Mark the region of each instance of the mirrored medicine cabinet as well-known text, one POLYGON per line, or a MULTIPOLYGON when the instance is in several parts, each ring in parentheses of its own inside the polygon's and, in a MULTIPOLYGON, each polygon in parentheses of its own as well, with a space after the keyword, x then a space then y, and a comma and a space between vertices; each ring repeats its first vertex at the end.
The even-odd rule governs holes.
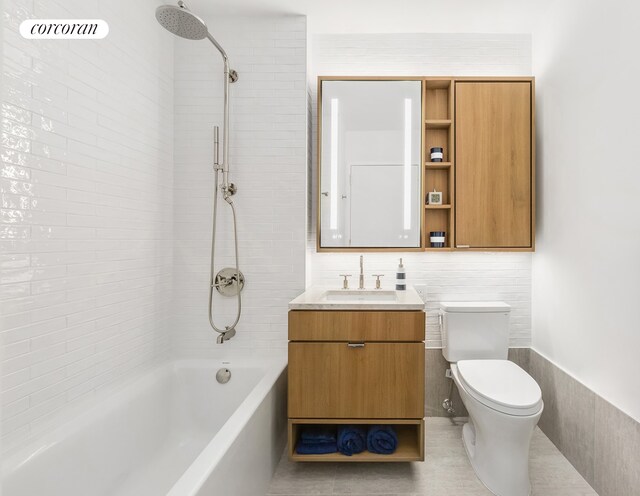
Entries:
POLYGON ((421 187, 422 181, 421 160, 422 84, 420 80, 384 80, 319 78, 319 134, 318 249, 374 249, 421 250, 421 187))

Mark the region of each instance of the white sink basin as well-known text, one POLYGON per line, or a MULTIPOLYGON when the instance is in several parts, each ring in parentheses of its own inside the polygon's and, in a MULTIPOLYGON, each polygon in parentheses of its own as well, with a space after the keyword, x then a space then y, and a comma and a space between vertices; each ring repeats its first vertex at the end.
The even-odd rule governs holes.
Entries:
POLYGON ((329 290, 324 293, 321 299, 329 302, 332 301, 354 301, 373 302, 382 301, 386 302, 395 301, 398 299, 396 291, 390 290, 329 290))
POLYGON ((389 289, 366 289, 362 290, 354 289, 339 289, 329 286, 312 286, 289 303, 289 310, 360 310, 383 311, 395 311, 424 310, 425 304, 412 286, 407 286, 406 291, 397 291, 389 289))

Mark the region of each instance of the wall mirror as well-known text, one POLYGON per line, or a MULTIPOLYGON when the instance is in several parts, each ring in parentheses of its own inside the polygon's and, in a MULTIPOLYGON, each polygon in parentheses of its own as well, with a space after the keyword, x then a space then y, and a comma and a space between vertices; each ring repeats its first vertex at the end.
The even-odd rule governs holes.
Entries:
POLYGON ((380 248, 404 250, 421 247, 421 147, 422 98, 421 81, 397 80, 339 80, 319 77, 319 145, 318 250, 380 248))

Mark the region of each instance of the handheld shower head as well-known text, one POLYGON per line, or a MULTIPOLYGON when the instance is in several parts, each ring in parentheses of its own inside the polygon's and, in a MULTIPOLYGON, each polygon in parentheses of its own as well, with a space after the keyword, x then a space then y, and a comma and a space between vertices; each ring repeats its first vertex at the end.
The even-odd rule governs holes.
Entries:
POLYGON ((208 29, 204 21, 186 8, 181 1, 180 6, 164 5, 157 7, 156 12, 156 19, 163 27, 172 33, 183 38, 194 40, 199 40, 209 37, 208 29))

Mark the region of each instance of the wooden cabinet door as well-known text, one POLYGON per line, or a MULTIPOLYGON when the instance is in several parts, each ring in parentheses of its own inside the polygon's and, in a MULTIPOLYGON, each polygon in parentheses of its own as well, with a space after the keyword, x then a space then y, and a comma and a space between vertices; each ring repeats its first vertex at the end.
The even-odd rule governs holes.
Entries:
POLYGON ((456 246, 467 246, 471 248, 532 248, 532 201, 533 183, 532 170, 532 82, 456 82, 455 91, 455 212, 456 246))
POLYGON ((424 343, 365 343, 363 347, 345 342, 289 342, 288 384, 289 418, 381 418, 422 418, 424 414, 424 343))

